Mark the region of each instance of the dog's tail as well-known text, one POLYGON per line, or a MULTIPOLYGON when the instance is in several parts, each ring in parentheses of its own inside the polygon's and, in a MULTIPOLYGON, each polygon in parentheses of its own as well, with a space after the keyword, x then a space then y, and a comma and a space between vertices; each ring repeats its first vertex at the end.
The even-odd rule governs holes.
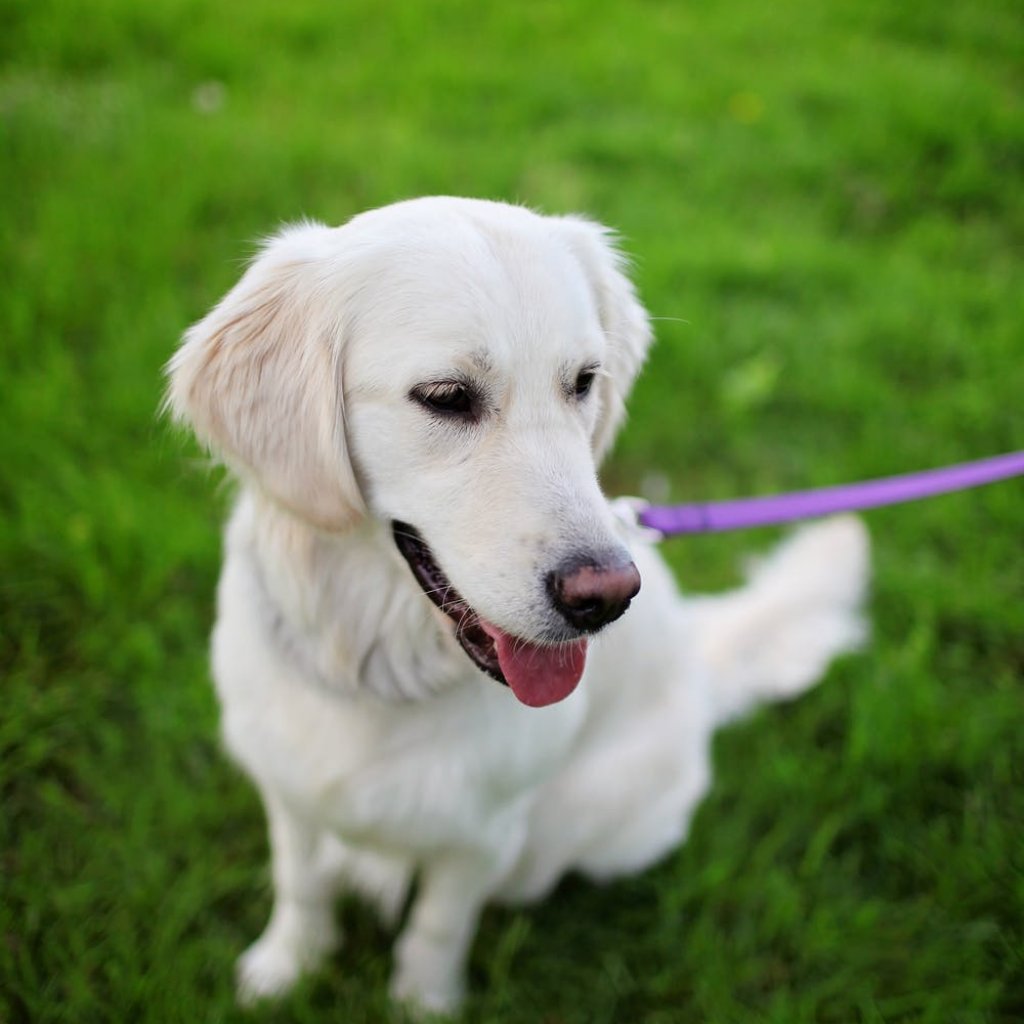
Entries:
POLYGON ((715 724, 727 722, 762 702, 792 698, 816 683, 834 656, 858 648, 869 633, 861 609, 869 578, 869 537, 863 523, 854 516, 841 516, 801 528, 769 555, 751 566, 747 586, 724 595, 699 599, 692 608, 700 650, 715 682, 715 724))

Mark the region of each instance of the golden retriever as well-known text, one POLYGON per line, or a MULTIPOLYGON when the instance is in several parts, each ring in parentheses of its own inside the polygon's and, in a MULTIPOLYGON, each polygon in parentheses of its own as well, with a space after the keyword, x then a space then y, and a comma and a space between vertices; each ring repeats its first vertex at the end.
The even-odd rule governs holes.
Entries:
MULTIPOLYGON (((683 599, 653 546, 619 524, 600 488, 595 467, 612 442, 650 340, 649 323, 607 229, 580 217, 549 217, 502 203, 440 197, 404 202, 360 215, 337 229, 306 222, 286 229, 268 242, 237 285, 187 336, 169 366, 168 405, 235 472, 242 486, 226 535, 212 658, 227 748, 259 789, 268 816, 275 902, 269 925, 239 962, 239 995, 247 1000, 283 992, 338 944, 332 901, 342 887, 362 893, 394 920, 415 878, 416 893, 397 943, 391 992, 412 1007, 449 1012, 463 995, 466 954, 486 900, 536 900, 571 869, 600 880, 643 869, 682 841, 695 806, 709 786, 709 740, 715 727, 760 700, 795 695, 818 679, 832 656, 860 642, 869 545, 859 521, 845 517, 802 529, 759 565, 744 588, 718 597, 683 599)), ((679 430, 686 430, 685 382, 680 382, 679 430)))

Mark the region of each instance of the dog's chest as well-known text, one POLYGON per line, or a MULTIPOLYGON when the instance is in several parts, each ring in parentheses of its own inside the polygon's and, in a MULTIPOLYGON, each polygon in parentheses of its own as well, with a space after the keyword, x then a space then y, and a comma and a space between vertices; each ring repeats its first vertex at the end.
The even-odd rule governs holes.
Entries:
POLYGON ((221 685, 223 734, 230 752, 256 781, 350 841, 426 851, 451 842, 476 842, 491 825, 498 827, 508 811, 524 802, 569 757, 586 708, 583 700, 570 700, 542 712, 522 708, 513 697, 482 676, 426 701, 391 704, 370 698, 344 698, 266 673, 255 688, 252 674, 243 690, 221 685))

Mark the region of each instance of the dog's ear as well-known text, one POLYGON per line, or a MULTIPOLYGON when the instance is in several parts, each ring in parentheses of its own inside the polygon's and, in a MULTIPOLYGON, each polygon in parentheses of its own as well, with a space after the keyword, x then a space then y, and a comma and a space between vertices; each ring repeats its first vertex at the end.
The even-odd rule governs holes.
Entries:
POLYGON ((633 284, 625 274, 626 260, 617 247, 614 234, 610 229, 581 217, 571 216, 555 218, 565 233, 570 248, 582 265, 595 294, 602 326, 610 345, 604 373, 598 377, 601 410, 593 439, 593 447, 598 460, 609 450, 625 413, 625 401, 643 362, 651 341, 651 330, 648 314, 638 299, 633 284))
POLYGON ((343 303, 332 284, 332 229, 310 223, 285 229, 264 247, 239 282, 206 317, 192 327, 167 368, 169 383, 165 405, 238 474, 300 516, 325 529, 340 530, 352 525, 364 509, 346 449, 342 400, 341 357, 344 329, 343 303))

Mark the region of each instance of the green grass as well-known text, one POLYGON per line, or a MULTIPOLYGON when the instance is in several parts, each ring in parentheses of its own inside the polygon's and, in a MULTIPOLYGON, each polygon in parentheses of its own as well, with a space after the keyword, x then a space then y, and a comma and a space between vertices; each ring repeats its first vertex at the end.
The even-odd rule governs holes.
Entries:
MULTIPOLYGON (((342 907, 350 942, 333 964, 278 1007, 246 1015, 232 1007, 232 958, 261 930, 269 905, 262 816, 254 793, 220 756, 205 651, 227 494, 192 449, 157 419, 161 368, 182 330, 224 293, 259 235, 303 214, 338 223, 361 209, 411 195, 443 192, 519 200, 552 212, 584 210, 622 230, 660 337, 605 478, 609 489, 717 497, 838 482, 1024 447, 1024 15, 1015 0, 946 4, 873 0, 731 2, 334 3, 6 0, 0 13, 0 1022, 385 1021, 389 939, 358 906, 342 907)), ((870 515, 876 550, 873 644, 796 705, 766 710, 716 740, 716 781, 687 846, 647 875, 601 890, 572 879, 534 911, 487 911, 473 956, 468 1022, 1007 1022, 1024 1020, 1024 494, 1019 483, 870 515)), ((773 539, 763 534, 673 542, 666 550, 686 587, 729 584, 740 552, 773 539)))

